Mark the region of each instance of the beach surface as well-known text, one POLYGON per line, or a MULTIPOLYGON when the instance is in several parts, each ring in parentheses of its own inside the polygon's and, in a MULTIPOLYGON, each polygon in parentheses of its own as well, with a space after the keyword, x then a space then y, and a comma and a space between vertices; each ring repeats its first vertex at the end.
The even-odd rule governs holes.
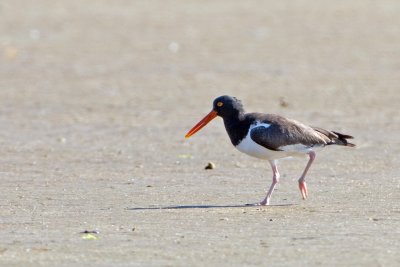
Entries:
POLYGON ((0 6, 0 266, 400 266, 400 15, 400 1, 390 1, 227 1, 154 1, 19 1, 3 1, 0 6), (306 157, 280 160, 281 181, 272 197, 271 206, 249 207, 244 204, 262 201, 273 177, 268 162, 246 156, 232 147, 220 117, 189 139, 184 139, 185 133, 211 110, 213 98, 226 94, 241 98, 247 111, 279 114, 312 125, 353 135, 356 148, 328 147, 319 153, 307 176, 309 198, 302 201, 297 181, 307 161, 306 157), (203 168, 211 161, 217 167, 208 171, 203 168))

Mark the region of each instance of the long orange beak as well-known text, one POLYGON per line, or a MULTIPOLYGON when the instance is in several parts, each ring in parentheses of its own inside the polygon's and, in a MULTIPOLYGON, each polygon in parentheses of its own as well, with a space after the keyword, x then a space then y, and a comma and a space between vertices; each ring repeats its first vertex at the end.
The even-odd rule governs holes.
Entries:
POLYGON ((217 112, 213 110, 208 114, 199 122, 185 135, 185 138, 189 138, 190 137, 205 126, 212 120, 217 116, 217 112))

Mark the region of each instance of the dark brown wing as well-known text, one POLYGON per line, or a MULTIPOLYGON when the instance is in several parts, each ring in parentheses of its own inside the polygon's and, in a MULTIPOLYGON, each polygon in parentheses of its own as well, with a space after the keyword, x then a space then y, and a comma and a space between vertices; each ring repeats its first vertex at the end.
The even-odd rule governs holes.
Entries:
POLYGON ((251 139, 258 144, 271 150, 280 151, 283 146, 294 145, 300 144, 309 147, 324 145, 328 144, 330 142, 330 138, 308 126, 294 120, 287 119, 278 115, 266 114, 252 114, 261 124, 253 128, 250 133, 251 139), (270 126, 266 127, 267 125, 263 126, 262 124, 269 124, 270 126))

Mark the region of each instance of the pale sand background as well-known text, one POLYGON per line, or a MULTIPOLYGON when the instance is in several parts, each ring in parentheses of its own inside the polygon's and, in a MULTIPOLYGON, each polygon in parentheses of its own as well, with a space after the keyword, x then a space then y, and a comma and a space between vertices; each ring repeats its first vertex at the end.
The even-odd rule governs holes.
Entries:
POLYGON ((0 189, 1 193, 0 226, 0 266, 400 266, 400 185, 399 181, 400 139, 400 1, 187 1, 5 1, 0 2, 0 189), (358 149, 330 148, 320 153, 308 176, 310 199, 301 201, 296 181, 306 163, 306 158, 281 161, 282 179, 269 207, 242 207, 246 203, 260 201, 271 181, 271 171, 267 163, 241 154, 232 147, 219 118, 189 140, 183 140, 184 133, 210 110, 213 98, 222 94, 230 94, 242 99, 247 110, 282 114, 310 124, 354 135, 358 149), (97 240, 83 240, 80 231, 100 230, 97 240), (216 162, 217 169, 209 171, 202 169, 208 161, 216 162), (279 106, 281 96, 289 103, 287 107, 279 106), (151 208, 174 206, 169 210, 151 208))

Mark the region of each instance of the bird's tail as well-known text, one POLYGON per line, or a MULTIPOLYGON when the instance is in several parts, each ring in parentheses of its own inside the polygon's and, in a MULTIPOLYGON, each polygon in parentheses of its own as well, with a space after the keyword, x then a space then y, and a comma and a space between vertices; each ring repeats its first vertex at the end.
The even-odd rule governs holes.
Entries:
POLYGON ((337 135, 337 138, 334 138, 334 144, 346 146, 351 147, 355 147, 356 145, 352 143, 348 142, 347 138, 348 139, 353 139, 354 137, 349 135, 343 134, 333 131, 333 133, 337 135))
POLYGON ((331 142, 328 143, 328 145, 333 145, 331 144, 346 146, 351 147, 355 147, 356 145, 352 143, 348 142, 347 138, 348 139, 352 139, 355 137, 348 135, 344 134, 333 131, 328 131, 324 129, 316 127, 313 127, 313 129, 329 138, 331 142))

